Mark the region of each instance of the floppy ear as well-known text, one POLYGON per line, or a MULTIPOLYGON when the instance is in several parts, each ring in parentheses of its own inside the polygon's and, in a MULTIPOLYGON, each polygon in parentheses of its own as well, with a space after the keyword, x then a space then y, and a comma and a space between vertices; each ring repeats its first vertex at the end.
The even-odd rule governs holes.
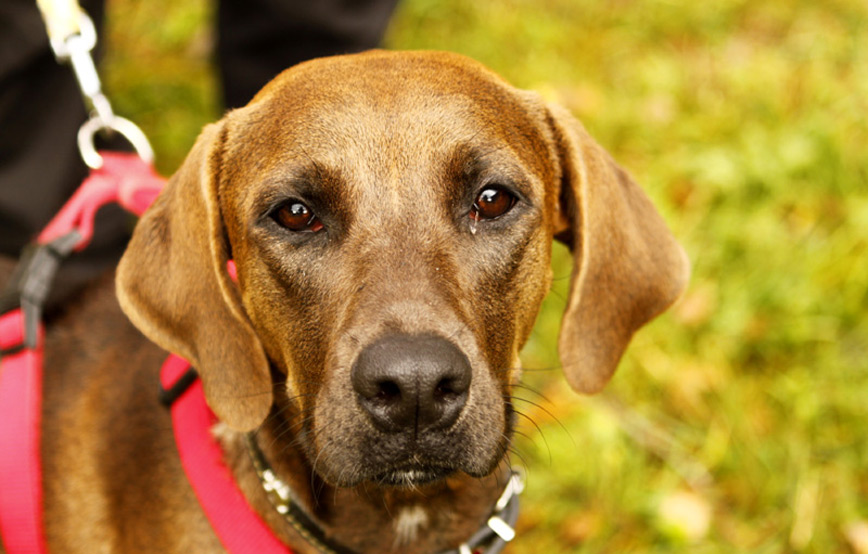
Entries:
POLYGON ((239 292, 227 273, 228 250, 218 197, 218 186, 224 137, 222 123, 216 123, 205 128, 184 163, 139 222, 118 269, 116 284, 120 305, 132 322, 151 340, 163 348, 187 358, 199 372, 208 404, 220 419, 239 431, 249 431, 260 425, 267 415, 272 404, 271 379, 264 351, 242 307, 239 292))
POLYGON ((610 379, 634 332, 667 308, 678 298, 689 278, 690 266, 684 250, 674 239, 664 222, 642 190, 587 133, 580 123, 566 110, 558 106, 549 106, 550 124, 553 128, 561 169, 560 209, 569 226, 558 237, 572 248, 574 260, 570 292, 559 338, 558 349, 568 382, 579 392, 591 393, 599 391, 610 379))

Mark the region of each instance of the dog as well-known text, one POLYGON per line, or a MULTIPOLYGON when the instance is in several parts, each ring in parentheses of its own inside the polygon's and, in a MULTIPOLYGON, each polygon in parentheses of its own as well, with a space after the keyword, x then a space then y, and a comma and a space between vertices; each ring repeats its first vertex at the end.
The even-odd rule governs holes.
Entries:
POLYGON ((350 551, 428 553, 456 549, 485 524, 509 477, 507 451, 514 420, 510 397, 521 373, 518 355, 551 283, 551 243, 554 238, 570 246, 575 260, 558 347, 567 381, 580 393, 596 393, 608 382, 634 332, 677 300, 689 277, 688 259, 644 193, 566 110, 513 87, 475 61, 450 53, 377 51, 305 62, 280 74, 247 105, 205 128, 184 163, 137 225, 116 273, 116 297, 108 276, 52 321, 46 340, 43 427, 44 532, 51 552, 224 552, 184 473, 174 441, 169 411, 158 403, 154 389, 166 350, 183 356, 197 369, 208 405, 220 421, 213 430, 243 496, 278 540, 301 554, 319 550, 271 505, 244 442, 250 436, 301 506, 331 540, 350 551))

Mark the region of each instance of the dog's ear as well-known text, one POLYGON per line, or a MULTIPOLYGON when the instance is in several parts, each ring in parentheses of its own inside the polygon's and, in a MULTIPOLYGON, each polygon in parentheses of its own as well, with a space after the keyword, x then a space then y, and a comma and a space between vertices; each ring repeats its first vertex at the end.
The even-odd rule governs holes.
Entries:
POLYGON ((686 285, 690 271, 689 261, 648 198, 641 189, 588 134, 582 126, 568 111, 558 106, 548 106, 549 123, 553 131, 561 171, 558 220, 561 224, 555 226, 556 237, 571 247, 574 260, 570 291, 559 338, 558 349, 568 382, 579 392, 591 393, 599 391, 610 379, 634 332, 670 306, 678 297, 686 285))
POLYGON ((207 402, 219 418, 236 430, 247 431, 258 427, 268 414, 272 403, 271 380, 266 356, 241 303, 239 292, 227 273, 228 250, 218 196, 218 186, 224 137, 222 124, 218 123, 205 128, 184 163, 139 222, 119 266, 117 276, 117 293, 123 311, 146 336, 161 347, 184 357, 197 369, 203 382, 207 402))

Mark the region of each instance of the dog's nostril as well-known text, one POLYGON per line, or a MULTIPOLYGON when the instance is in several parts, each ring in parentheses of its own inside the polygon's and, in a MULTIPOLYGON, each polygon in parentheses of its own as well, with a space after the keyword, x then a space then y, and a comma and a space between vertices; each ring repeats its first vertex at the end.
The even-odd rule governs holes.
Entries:
POLYGON ((440 380, 435 388, 434 393, 435 399, 447 399, 458 394, 455 387, 455 381, 450 378, 440 380))
POLYGON ((383 403, 389 403, 399 401, 401 396, 401 390, 399 385, 392 381, 385 381, 378 383, 377 393, 374 398, 383 403))

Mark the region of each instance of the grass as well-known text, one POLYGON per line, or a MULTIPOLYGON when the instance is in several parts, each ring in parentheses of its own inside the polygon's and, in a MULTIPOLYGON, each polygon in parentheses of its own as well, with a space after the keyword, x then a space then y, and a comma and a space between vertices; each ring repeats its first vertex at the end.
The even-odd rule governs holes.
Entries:
MULTIPOLYGON (((868 133, 868 6, 859 0, 678 2, 671 0, 543 0, 461 1, 403 0, 385 41, 388 48, 453 50, 477 58, 520 87, 533 88, 573 110, 599 141, 642 183, 689 252, 695 268, 689 291, 675 308, 639 333, 605 394, 591 398, 573 395, 558 372, 555 339, 568 285, 569 265, 564 249, 555 248, 555 285, 524 355, 528 385, 546 397, 525 391, 519 407, 536 423, 524 425, 516 444, 530 475, 515 553, 596 552, 868 552, 868 319, 868 165, 865 154, 868 133)), ((200 2, 114 0, 109 6, 108 53, 102 71, 116 111, 139 123, 153 140, 164 174, 177 167, 202 125, 220 114, 211 59, 210 5, 200 2)))

